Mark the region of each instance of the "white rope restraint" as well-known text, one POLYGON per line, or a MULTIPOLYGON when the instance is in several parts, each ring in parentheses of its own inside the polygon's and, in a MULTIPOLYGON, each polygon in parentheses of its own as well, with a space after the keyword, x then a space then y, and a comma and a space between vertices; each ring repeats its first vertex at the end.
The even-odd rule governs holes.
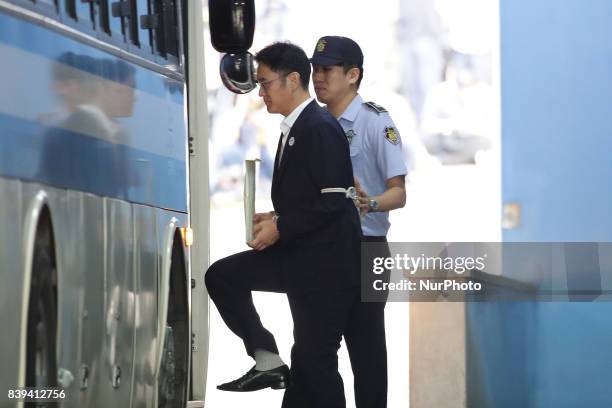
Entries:
POLYGON ((345 189, 346 188, 328 188, 320 189, 321 193, 344 193, 346 198, 352 199, 356 207, 358 207, 359 202, 358 200, 356 188, 352 186, 345 189))

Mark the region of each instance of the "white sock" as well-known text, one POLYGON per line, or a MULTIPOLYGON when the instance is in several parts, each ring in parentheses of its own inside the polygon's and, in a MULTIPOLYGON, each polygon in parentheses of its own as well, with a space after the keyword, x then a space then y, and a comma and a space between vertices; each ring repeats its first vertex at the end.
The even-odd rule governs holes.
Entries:
POLYGON ((273 369, 284 365, 283 361, 278 354, 262 349, 255 349, 254 353, 254 357, 256 361, 255 369, 259 371, 265 371, 273 369))

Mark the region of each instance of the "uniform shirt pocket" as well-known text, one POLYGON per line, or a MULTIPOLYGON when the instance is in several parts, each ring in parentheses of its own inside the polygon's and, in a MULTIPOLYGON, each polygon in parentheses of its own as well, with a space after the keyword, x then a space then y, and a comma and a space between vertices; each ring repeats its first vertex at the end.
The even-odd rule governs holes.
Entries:
POLYGON ((355 157, 361 154, 362 148, 360 144, 353 141, 350 146, 350 155, 351 157, 355 157))

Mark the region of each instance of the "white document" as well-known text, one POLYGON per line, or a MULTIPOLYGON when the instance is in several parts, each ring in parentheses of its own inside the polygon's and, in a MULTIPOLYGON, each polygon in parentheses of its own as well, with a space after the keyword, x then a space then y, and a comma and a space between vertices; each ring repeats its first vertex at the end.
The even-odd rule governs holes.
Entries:
POLYGON ((255 213, 255 204, 256 182, 256 164, 261 160, 257 159, 253 159, 251 160, 245 160, 245 166, 246 170, 244 180, 244 201, 246 242, 250 241, 254 238, 253 233, 253 220, 255 213))

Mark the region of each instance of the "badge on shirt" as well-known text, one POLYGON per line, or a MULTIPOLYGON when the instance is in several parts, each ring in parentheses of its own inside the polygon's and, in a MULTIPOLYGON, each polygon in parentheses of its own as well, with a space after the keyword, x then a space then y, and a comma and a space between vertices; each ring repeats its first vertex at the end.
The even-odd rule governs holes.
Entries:
POLYGON ((385 133, 385 137, 388 141, 394 145, 397 145, 399 142, 399 137, 397 132, 395 128, 393 127, 385 127, 384 131, 385 133))
POLYGON ((293 146, 295 142, 295 141, 294 137, 290 137, 288 141, 288 145, 291 146, 293 146))
POLYGON ((345 132, 345 135, 349 143, 350 145, 355 135, 355 133, 353 129, 349 129, 349 130, 345 132))

